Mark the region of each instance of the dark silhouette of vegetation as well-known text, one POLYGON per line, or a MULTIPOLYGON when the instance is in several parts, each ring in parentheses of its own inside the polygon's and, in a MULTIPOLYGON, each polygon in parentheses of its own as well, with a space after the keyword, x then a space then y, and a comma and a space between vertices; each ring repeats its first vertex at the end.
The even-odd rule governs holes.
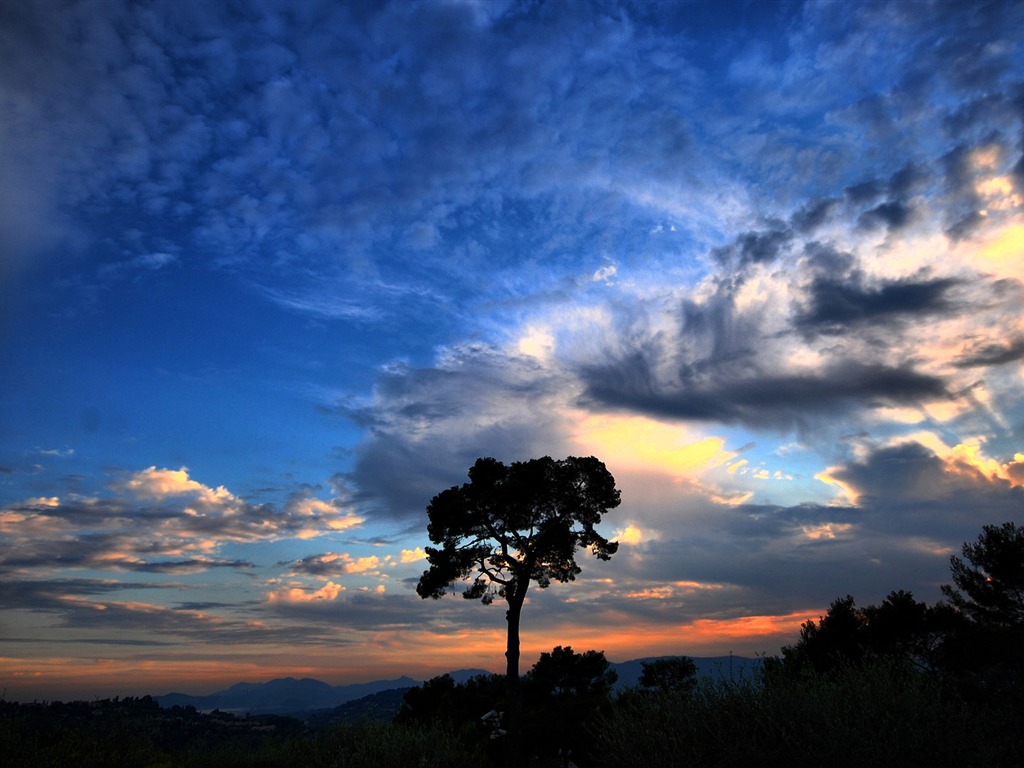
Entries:
POLYGON ((850 594, 834 601, 826 614, 818 622, 808 621, 801 628, 797 644, 783 647, 781 659, 768 659, 766 666, 770 674, 784 673, 793 676, 824 673, 847 666, 881 658, 898 660, 924 670, 938 668, 942 651, 941 645, 944 634, 956 621, 948 606, 942 605, 931 607, 914 599, 910 592, 901 590, 890 593, 880 605, 859 608, 850 594))
POLYGON ((964 543, 962 550, 963 558, 951 556, 952 585, 943 585, 942 591, 952 605, 970 621, 997 630, 1019 630, 1024 624, 1024 530, 1011 521, 1000 525, 986 525, 975 543, 964 543))
POLYGON ((588 548, 598 559, 607 560, 617 551, 617 543, 608 541, 594 529, 606 512, 620 504, 620 493, 604 464, 594 457, 543 458, 506 465, 492 458, 479 458, 469 471, 470 482, 441 492, 432 499, 427 509, 429 539, 438 546, 426 548, 430 568, 422 574, 416 591, 423 598, 438 598, 449 592, 453 584, 474 577, 462 596, 488 603, 499 597, 507 603, 506 673, 510 700, 508 729, 514 746, 518 736, 522 704, 519 676, 521 611, 531 582, 544 589, 553 581, 570 582, 581 572, 575 556, 577 548, 588 548))
POLYGON ((964 543, 961 557, 951 556, 952 585, 944 585, 941 590, 960 620, 950 633, 944 647, 946 668, 955 675, 960 686, 975 698, 996 699, 1015 712, 1018 720, 1024 720, 1024 529, 1010 521, 1000 525, 986 525, 975 542, 964 543))
MULTIPOLYGON (((536 664, 522 678, 522 692, 525 712, 521 725, 522 740, 527 746, 525 759, 557 762, 557 755, 588 755, 594 739, 589 730, 598 717, 609 713, 612 703, 612 691, 616 676, 604 654, 593 650, 578 654, 570 647, 558 646, 549 653, 542 653, 536 664)), ((502 675, 483 675, 474 677, 461 684, 456 684, 450 675, 442 675, 406 692, 403 708, 395 721, 401 725, 439 723, 458 732, 475 747, 489 752, 494 762, 503 762, 508 745, 504 727, 510 701, 506 677, 502 675), (484 717, 493 712, 495 717, 484 717)))
POLYGON ((654 690, 662 693, 687 694, 695 688, 697 683, 697 667, 692 659, 685 656, 671 658, 659 659, 642 663, 642 672, 640 680, 640 686, 646 689, 654 690))
POLYGON ((537 756, 551 758, 559 754, 581 760, 589 755, 593 739, 588 730, 600 714, 606 714, 610 711, 612 690, 617 678, 603 652, 592 650, 577 654, 570 646, 557 646, 549 653, 542 653, 524 680, 524 701, 526 708, 524 719, 524 739, 531 747, 531 752, 537 756))

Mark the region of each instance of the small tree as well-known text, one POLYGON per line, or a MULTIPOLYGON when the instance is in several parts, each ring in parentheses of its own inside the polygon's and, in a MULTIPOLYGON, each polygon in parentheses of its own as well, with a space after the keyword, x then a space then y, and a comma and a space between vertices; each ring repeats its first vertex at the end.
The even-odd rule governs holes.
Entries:
POLYGON ((486 604, 497 598, 505 600, 507 625, 506 671, 512 708, 509 726, 515 732, 521 700, 519 681, 520 639, 520 615, 531 581, 545 589, 553 581, 570 582, 582 571, 575 559, 576 548, 588 548, 600 560, 608 560, 617 550, 617 542, 609 542, 594 529, 605 513, 620 504, 620 493, 604 464, 594 457, 555 460, 547 457, 506 465, 492 458, 479 458, 469 471, 470 482, 444 491, 433 497, 427 509, 429 539, 438 547, 426 547, 429 569, 422 574, 416 589, 421 598, 441 598, 454 583, 473 578, 462 597, 481 600, 486 604))

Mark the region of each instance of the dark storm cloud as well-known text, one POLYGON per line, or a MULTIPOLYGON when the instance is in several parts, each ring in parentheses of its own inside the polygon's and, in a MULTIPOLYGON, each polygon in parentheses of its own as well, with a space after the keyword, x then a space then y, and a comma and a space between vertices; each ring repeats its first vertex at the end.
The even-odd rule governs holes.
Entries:
POLYGON ((712 256, 721 263, 741 269, 749 265, 774 261, 793 240, 793 232, 781 221, 771 221, 765 230, 744 232, 738 236, 733 244, 712 250, 712 256))
POLYGON ((848 331, 851 326, 863 323, 885 323, 900 319, 915 320, 934 314, 950 312, 955 306, 948 296, 961 281, 951 278, 937 278, 929 280, 901 280, 870 287, 862 285, 858 276, 848 276, 844 278, 816 277, 809 287, 806 308, 796 319, 796 328, 827 333, 840 333, 848 331))
POLYGON ((807 202, 792 215, 790 222, 792 227, 802 234, 809 234, 822 225, 827 222, 842 202, 839 198, 827 198, 819 200, 807 202))
POLYGON ((886 201, 864 212, 859 218, 859 224, 863 227, 885 226, 891 231, 897 231, 905 227, 911 222, 914 212, 913 207, 900 201, 886 201))
POLYGON ((739 303, 742 280, 726 273, 700 301, 686 299, 681 302, 677 337, 671 338, 662 333, 646 335, 642 323, 622 340, 621 350, 608 349, 604 361, 583 363, 577 368, 590 402, 664 416, 743 424, 756 427, 793 425, 835 409, 836 414, 882 402, 907 403, 946 395, 942 380, 916 371, 912 364, 873 361, 868 353, 846 356, 830 350, 817 371, 792 371, 774 355, 775 345, 790 332, 844 331, 847 343, 870 342, 873 329, 886 328, 891 348, 898 348, 900 337, 898 323, 951 310, 951 293, 959 282, 944 278, 884 282, 875 286, 864 285, 854 255, 825 244, 811 242, 804 247, 807 268, 813 276, 803 294, 792 292, 794 303, 787 325, 776 322, 770 335, 764 330, 780 308, 739 303))
POLYGON ((116 581, 112 580, 61 578, 48 580, 32 579, 9 579, 0 580, 0 605, 9 610, 53 607, 54 596, 70 594, 97 598, 127 590, 152 590, 161 589, 167 586, 138 582, 116 581))
POLYGON ((889 194, 898 199, 904 199, 922 190, 931 179, 930 175, 922 168, 912 163, 909 163, 893 174, 888 181, 889 194))
POLYGON ((586 385, 586 399, 596 405, 640 412, 655 416, 748 425, 757 428, 791 428, 810 418, 844 413, 854 408, 882 404, 905 404, 946 396, 944 383, 938 378, 917 372, 910 368, 847 362, 834 363, 813 373, 795 374, 772 372, 753 372, 747 377, 716 378, 688 386, 685 382, 677 386, 652 384, 649 363, 641 358, 634 357, 609 366, 595 366, 581 372, 586 385))
POLYGON ((1018 518, 1024 506, 1024 488, 1013 485, 1010 479, 990 476, 980 467, 961 456, 943 459, 915 441, 874 450, 863 460, 852 463, 830 474, 856 489, 860 496, 859 504, 874 517, 874 524, 881 530, 907 532, 916 528, 938 536, 954 531, 957 538, 971 534, 971 527, 980 528, 980 524, 1018 518))
POLYGON ((884 187, 880 181, 874 180, 860 182, 847 187, 844 191, 847 200, 856 205, 862 205, 873 202, 883 193, 884 187))
POLYGON ((203 558, 171 561, 158 561, 126 566, 126 570, 148 573, 172 574, 181 573, 194 573, 219 568, 242 569, 250 569, 254 566, 250 562, 239 560, 220 560, 203 558))
MULTIPOLYGON (((826 606, 833 598, 851 593, 864 602, 876 602, 893 589, 908 589, 929 602, 940 599, 939 584, 950 582, 949 555, 958 553, 963 542, 975 540, 983 525, 1011 520, 1020 523, 1024 500, 1024 465, 1015 459, 997 474, 973 461, 970 453, 942 457, 916 442, 871 448, 864 457, 829 470, 828 477, 841 482, 857 497, 856 504, 742 505, 726 507, 710 504, 681 514, 686 534, 679 534, 676 524, 661 528, 661 535, 639 545, 635 559, 627 546, 609 566, 617 583, 663 587, 677 596, 650 608, 651 621, 668 622, 711 616, 718 611, 742 616, 752 604, 767 612, 785 613, 802 606, 826 606), (687 584, 704 585, 690 592, 679 587, 687 584)), ((620 611, 631 612, 631 602, 620 595, 612 600, 620 611)))

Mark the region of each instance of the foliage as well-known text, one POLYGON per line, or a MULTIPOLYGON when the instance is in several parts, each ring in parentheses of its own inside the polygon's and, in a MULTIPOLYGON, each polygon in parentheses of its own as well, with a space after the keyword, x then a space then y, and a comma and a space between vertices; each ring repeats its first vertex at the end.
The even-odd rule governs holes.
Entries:
POLYGON ((960 620, 948 634, 944 647, 944 664, 949 673, 955 676, 960 686, 976 697, 997 697, 1016 710, 1017 718, 1024 718, 1024 585, 1024 529, 1010 522, 999 525, 985 525, 975 543, 964 543, 961 557, 951 556, 952 585, 943 585, 942 590, 960 620))
POLYGON ((483 716, 492 711, 508 712, 508 698, 506 677, 499 675, 477 675, 457 685, 449 674, 445 674, 427 681, 420 686, 409 689, 405 694, 403 705, 394 722, 401 726, 432 727, 441 726, 457 736, 473 749, 485 752, 494 751, 491 736, 499 726, 504 725, 500 719, 496 722, 482 720, 483 716))
MULTIPOLYGON (((611 690, 617 678, 604 654, 593 650, 578 654, 569 646, 558 646, 549 653, 542 653, 523 681, 524 711, 521 725, 523 738, 533 756, 547 759, 570 750, 577 755, 585 753, 591 740, 587 728, 611 705, 611 690)), ((507 678, 497 675, 479 675, 457 685, 449 675, 443 675, 407 691, 403 708, 396 720, 400 724, 442 723, 461 735, 469 743, 497 754, 504 746, 503 742, 493 742, 494 725, 480 718, 493 710, 507 715, 509 702, 507 678)))
POLYGON ((833 601, 825 615, 817 621, 807 621, 802 626, 797 644, 783 647, 781 659, 769 659, 766 666, 770 674, 804 675, 828 672, 872 659, 885 658, 896 660, 924 670, 934 669, 939 665, 940 646, 944 631, 949 628, 952 619, 944 606, 930 607, 916 600, 910 592, 899 590, 890 593, 880 605, 859 608, 851 595, 833 601))
POLYGON ((557 646, 549 653, 543 652, 529 673, 530 688, 541 696, 566 699, 607 698, 617 678, 617 673, 610 669, 610 665, 602 652, 590 650, 580 654, 575 653, 570 646, 557 646))
POLYGON ((595 719, 610 706, 612 688, 617 678, 603 652, 592 650, 577 654, 570 646, 557 646, 549 653, 542 653, 526 677, 524 690, 526 707, 524 718, 524 736, 533 753, 539 756, 552 757, 560 753, 570 753, 578 759, 589 752, 592 740, 587 730, 595 719))
POLYGON ((697 684, 697 667, 692 659, 685 656, 659 659, 642 663, 642 671, 639 683, 641 687, 667 693, 685 694, 691 692, 697 684))
POLYGON ((434 497, 427 508, 429 539, 441 548, 427 547, 429 569, 422 575, 416 591, 423 597, 437 598, 446 593, 451 584, 477 574, 472 584, 465 591, 463 596, 488 602, 497 597, 512 601, 525 592, 531 580, 544 589, 554 580, 564 582, 574 580, 581 570, 574 557, 577 547, 590 548, 594 555, 607 561, 615 552, 618 544, 606 540, 595 529, 603 514, 620 503, 620 495, 603 463, 594 458, 569 457, 559 462, 546 457, 507 466, 492 458, 480 458, 469 471, 470 483, 450 488, 434 497))
POLYGON ((951 568, 954 585, 944 585, 941 590, 953 606, 973 622, 996 628, 1018 628, 1024 624, 1024 528, 1018 528, 1012 521, 999 525, 986 525, 975 543, 964 543, 962 549, 963 558, 951 556, 951 568))

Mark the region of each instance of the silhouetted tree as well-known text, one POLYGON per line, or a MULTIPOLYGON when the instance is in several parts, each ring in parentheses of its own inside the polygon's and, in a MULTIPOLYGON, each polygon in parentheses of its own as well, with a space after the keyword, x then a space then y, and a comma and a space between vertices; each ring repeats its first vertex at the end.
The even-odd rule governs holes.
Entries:
POLYGON ((1018 628, 1024 624, 1024 530, 1011 521, 1000 525, 986 525, 975 543, 964 543, 962 549, 963 559, 954 555, 951 559, 951 568, 954 585, 943 585, 941 590, 953 606, 974 622, 995 628, 1018 628))
POLYGON ((798 641, 795 645, 782 647, 783 665, 792 672, 801 673, 809 671, 818 672, 828 671, 843 664, 860 661, 863 656, 863 634, 864 618, 851 595, 834 600, 825 615, 817 622, 810 620, 802 624, 798 641))
MULTIPOLYGON (((917 601, 909 591, 899 590, 890 593, 881 604, 859 608, 850 595, 833 601, 828 611, 818 622, 808 621, 803 624, 797 644, 782 647, 781 667, 791 674, 823 673, 875 658, 884 658, 909 664, 919 669, 931 670, 937 666, 940 646, 950 623, 948 613, 941 606, 929 607, 926 603, 917 601)), ((780 663, 769 663, 766 668, 771 672, 779 669, 780 663)))
POLYGON ((658 659, 648 662, 642 662, 642 671, 639 683, 644 688, 653 689, 666 693, 679 693, 683 694, 691 692, 697 684, 697 668, 693 659, 685 656, 672 658, 658 659))
POLYGON ((535 689, 549 696, 566 698, 595 697, 607 697, 618 677, 601 651, 590 650, 580 654, 575 653, 570 646, 557 646, 549 653, 541 653, 539 658, 529 673, 529 680, 535 689))
POLYGON ((1011 704, 1024 716, 1024 543, 1024 530, 1011 521, 999 525, 985 525, 976 542, 963 544, 961 557, 951 556, 952 585, 942 585, 942 591, 961 620, 950 633, 945 644, 944 661, 948 669, 956 673, 969 694, 981 694, 987 698, 997 695, 1011 704))
POLYGON ((434 497, 427 508, 429 539, 438 546, 425 548, 430 568, 423 573, 416 588, 422 598, 438 598, 447 593, 455 582, 474 579, 463 592, 463 597, 490 603, 496 597, 507 601, 507 633, 506 667, 511 703, 510 732, 516 728, 521 700, 519 677, 521 611, 531 581, 545 589, 553 581, 570 582, 582 571, 575 559, 576 548, 589 548, 598 559, 607 560, 617 551, 617 543, 608 541, 595 530, 605 513, 620 504, 620 493, 604 464, 594 457, 555 460, 547 457, 506 465, 492 458, 479 458, 469 471, 470 482, 444 491, 434 497))

